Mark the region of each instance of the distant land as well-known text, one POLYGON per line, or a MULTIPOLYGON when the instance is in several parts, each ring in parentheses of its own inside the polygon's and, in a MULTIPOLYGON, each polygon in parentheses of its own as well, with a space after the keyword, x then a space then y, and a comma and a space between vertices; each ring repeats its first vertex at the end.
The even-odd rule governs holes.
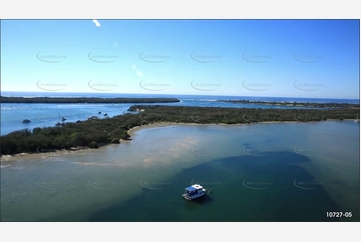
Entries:
POLYGON ((325 103, 305 102, 290 102, 284 101, 286 102, 266 101, 253 101, 247 100, 243 99, 245 100, 217 100, 217 101, 222 102, 235 103, 242 104, 246 104, 267 105, 285 106, 296 107, 300 107, 321 108, 344 108, 359 109, 360 105, 359 104, 339 103, 325 103))
POLYGON ((165 103, 180 102, 180 100, 176 98, 97 98, 91 97, 93 98, 83 97, 68 97, 64 98, 52 97, 33 97, 29 98, 19 97, 8 97, 0 96, 0 102, 3 103, 165 103))

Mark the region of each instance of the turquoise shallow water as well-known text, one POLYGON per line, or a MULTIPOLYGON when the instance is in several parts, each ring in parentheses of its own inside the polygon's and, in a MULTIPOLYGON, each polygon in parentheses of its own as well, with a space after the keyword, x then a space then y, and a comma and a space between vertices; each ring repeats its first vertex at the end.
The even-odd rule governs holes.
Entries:
POLYGON ((359 124, 347 121, 326 121, 311 123, 287 123, 228 126, 180 126, 150 127, 138 130, 132 134, 132 140, 116 145, 112 145, 95 150, 85 150, 74 152, 43 153, 13 157, 3 157, 1 164, 1 221, 140 221, 208 222, 227 221, 231 222, 272 221, 359 221, 360 207, 360 162, 359 124), (181 197, 185 187, 198 182, 211 191, 204 199, 189 202, 181 197), (325 212, 351 212, 353 217, 328 218, 325 212))

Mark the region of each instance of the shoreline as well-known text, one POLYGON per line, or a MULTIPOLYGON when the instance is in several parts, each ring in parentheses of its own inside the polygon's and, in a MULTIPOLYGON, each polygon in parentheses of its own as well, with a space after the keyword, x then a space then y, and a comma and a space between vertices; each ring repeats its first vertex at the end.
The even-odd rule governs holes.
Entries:
MULTIPOLYGON (((43 152, 40 151, 28 153, 26 152, 10 155, 1 155, 0 158, 19 157, 28 155, 41 154, 50 154, 48 155, 55 154, 61 152, 75 152, 85 150, 96 150, 100 148, 106 147, 110 145, 121 145, 122 142, 132 142, 132 136, 138 131, 149 128, 158 128, 176 126, 222 126, 227 127, 227 126, 231 127, 247 125, 262 124, 272 124, 289 123, 287 124, 296 123, 314 123, 332 121, 337 121, 342 122, 341 120, 335 119, 329 119, 324 121, 311 121, 307 122, 297 121, 269 121, 249 123, 245 124, 245 123, 230 124, 220 123, 216 124, 208 123, 210 124, 190 123, 186 123, 164 122, 159 122, 146 125, 136 126, 132 128, 127 131, 130 136, 130 139, 120 139, 120 144, 111 144, 111 143, 103 145, 98 148, 92 148, 84 146, 82 147, 73 147, 69 149, 64 149, 54 150, 43 152)), ((342 121, 352 121, 355 119, 345 119, 342 121)))
MULTIPOLYGON (((146 125, 136 126, 128 130, 128 134, 131 136, 137 131, 148 128, 157 128, 173 126, 226 126, 224 127, 231 126, 240 126, 244 125, 265 124, 270 124, 291 123, 314 123, 332 121, 338 121, 342 122, 341 120, 335 119, 327 119, 329 120, 321 121, 310 121, 306 122, 298 121, 265 121, 261 122, 245 123, 230 124, 222 123, 215 124, 211 123, 207 124, 193 123, 186 123, 166 122, 159 122, 146 125)), ((353 121, 353 119, 345 119, 342 121, 353 121)), ((127 140, 122 140, 122 139, 119 141, 131 141, 131 139, 127 140)))

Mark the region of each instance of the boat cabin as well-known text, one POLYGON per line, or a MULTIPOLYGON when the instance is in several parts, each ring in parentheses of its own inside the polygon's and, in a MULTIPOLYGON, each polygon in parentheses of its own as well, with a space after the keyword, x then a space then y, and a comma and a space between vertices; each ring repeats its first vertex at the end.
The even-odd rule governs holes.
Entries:
POLYGON ((195 184, 189 187, 185 188, 185 192, 182 196, 186 199, 190 201, 192 200, 203 196, 206 195, 206 189, 204 189, 201 185, 197 184, 195 184))

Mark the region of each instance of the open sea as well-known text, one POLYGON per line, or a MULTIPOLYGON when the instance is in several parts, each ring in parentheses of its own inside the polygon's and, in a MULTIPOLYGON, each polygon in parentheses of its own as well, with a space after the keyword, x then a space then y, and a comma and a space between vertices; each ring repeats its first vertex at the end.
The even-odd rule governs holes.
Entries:
MULTIPOLYGON (((157 222, 351 222, 360 221, 360 124, 352 121, 323 121, 306 123, 274 123, 231 125, 187 125, 149 126, 132 131, 132 140, 99 148, 76 151, 62 151, 51 153, 25 154, 1 157, 1 222, 31 221, 69 221, 157 222), (186 187, 196 183, 201 184, 210 192, 202 199, 190 202, 181 197, 186 187)), ((107 112, 110 116, 119 115, 128 109, 131 104, 107 105, 84 104, 80 105, 34 104, 1 104, 1 118, 2 134, 30 125, 16 122, 25 118, 32 119, 31 125, 54 125, 59 115, 71 120, 85 119, 91 115, 97 115, 98 111, 107 112)), ((242 105, 216 102, 217 99, 233 99, 229 97, 168 95, 179 98, 182 102, 168 105, 243 107, 242 105)), ((321 102, 344 102, 339 100, 317 100, 321 102)), ((283 99, 274 101, 305 101, 299 99, 287 100, 283 99)), ((359 100, 343 100, 359 104, 359 100)), ((245 97, 234 97, 234 99, 253 99, 245 97)), ((262 101, 271 101, 265 98, 256 99, 262 101)))

